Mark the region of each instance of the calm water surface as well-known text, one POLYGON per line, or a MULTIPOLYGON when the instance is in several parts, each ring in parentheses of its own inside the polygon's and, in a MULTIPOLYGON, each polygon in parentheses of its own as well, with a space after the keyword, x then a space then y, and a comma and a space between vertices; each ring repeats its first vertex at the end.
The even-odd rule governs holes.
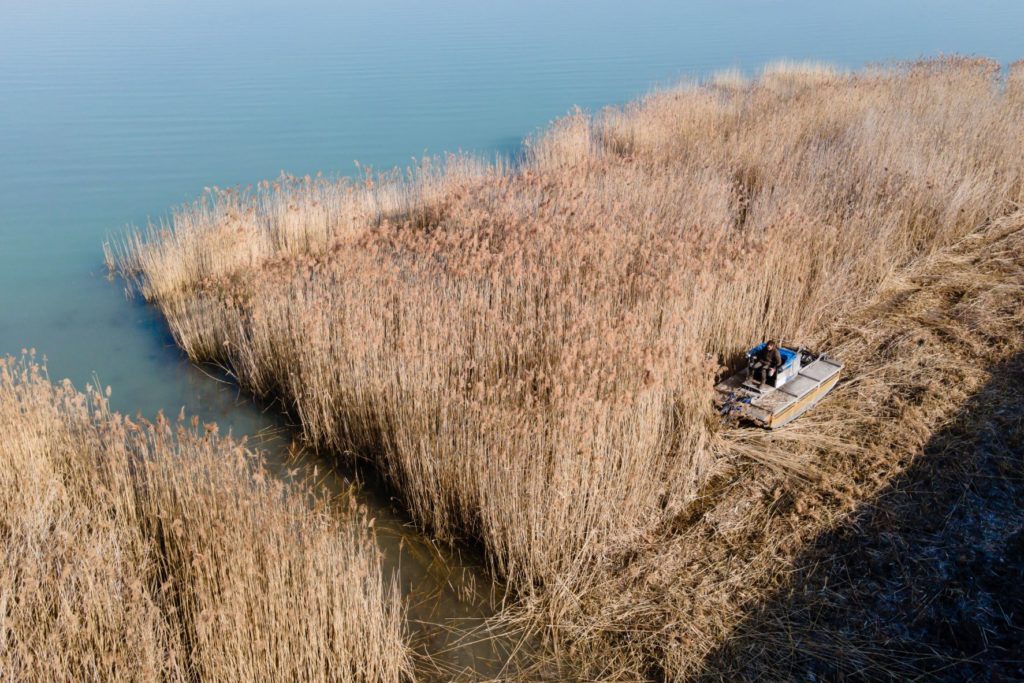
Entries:
MULTIPOLYGON (((656 86, 730 67, 749 71, 779 58, 824 60, 846 66, 947 53, 983 54, 1004 63, 1024 57, 1024 1, 947 2, 942 0, 834 2, 702 1, 375 0, 368 2, 300 0, 291 2, 0 0, 0 354, 34 346, 47 356, 51 375, 84 384, 95 374, 112 388, 115 409, 152 416, 160 409, 174 415, 181 408, 242 434, 279 433, 272 450, 291 437, 280 421, 189 364, 173 346, 158 316, 137 301, 126 301, 121 283, 106 280, 100 247, 107 234, 166 215, 169 208, 198 197, 206 185, 245 185, 281 173, 355 173, 355 161, 378 169, 409 164, 413 157, 462 149, 490 156, 515 152, 522 137, 577 105, 589 110, 631 99, 656 86)), ((486 614, 479 600, 460 601, 456 594, 466 575, 485 585, 482 575, 417 537, 378 491, 364 495, 384 523, 384 548, 412 597, 414 620, 486 614)), ((466 647, 449 657, 456 667, 486 653, 466 647)))

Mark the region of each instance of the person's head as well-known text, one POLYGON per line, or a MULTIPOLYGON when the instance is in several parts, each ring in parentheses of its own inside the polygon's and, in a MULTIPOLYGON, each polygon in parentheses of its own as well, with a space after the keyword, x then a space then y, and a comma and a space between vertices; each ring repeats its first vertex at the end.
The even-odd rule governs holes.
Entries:
POLYGON ((776 347, 776 342, 773 340, 768 340, 766 343, 766 348, 770 350, 774 350, 776 347))

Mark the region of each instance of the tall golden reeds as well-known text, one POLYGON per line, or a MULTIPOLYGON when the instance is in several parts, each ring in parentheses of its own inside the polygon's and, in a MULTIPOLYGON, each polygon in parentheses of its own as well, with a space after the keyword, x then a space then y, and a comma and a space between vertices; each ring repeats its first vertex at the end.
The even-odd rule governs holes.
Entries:
POLYGON ((365 182, 283 178, 249 193, 220 192, 108 247, 109 261, 162 310, 177 341, 193 360, 223 362, 251 392, 284 398, 313 444, 371 459, 403 496, 416 519, 445 538, 471 537, 482 541, 495 568, 521 590, 567 590, 585 580, 594 561, 691 499, 711 463, 716 429, 709 391, 718 366, 767 335, 811 340, 897 270, 941 248, 1024 200, 1024 105, 1018 64, 1004 81, 996 64, 982 59, 943 59, 849 74, 820 66, 776 65, 749 83, 734 74, 660 93, 592 117, 576 112, 527 145, 525 163, 515 168, 488 166, 463 158, 365 182))
POLYGON ((0 359, 0 605, 0 679, 7 681, 399 681, 410 677, 410 659, 405 637, 404 614, 395 586, 383 577, 379 552, 368 527, 356 510, 335 511, 303 485, 286 483, 266 473, 258 457, 212 428, 160 419, 154 424, 130 420, 110 411, 104 397, 93 388, 83 395, 66 383, 55 387, 35 361, 0 359))

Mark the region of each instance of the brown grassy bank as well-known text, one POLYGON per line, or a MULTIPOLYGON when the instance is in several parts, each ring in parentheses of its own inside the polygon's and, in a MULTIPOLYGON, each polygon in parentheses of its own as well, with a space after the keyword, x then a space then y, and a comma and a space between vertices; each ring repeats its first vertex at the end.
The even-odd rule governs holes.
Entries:
POLYGON ((840 352, 850 377, 823 404, 780 433, 743 429, 722 432, 714 469, 696 499, 629 546, 605 556, 588 587, 563 600, 549 598, 519 607, 524 623, 539 621, 560 632, 571 646, 557 653, 595 680, 964 680, 991 675, 1014 681, 1024 669, 1019 635, 1024 625, 1024 599, 1013 579, 1024 514, 1019 495, 1024 489, 1024 407, 1019 384, 1024 343, 1024 212, 994 223, 887 280, 881 292, 821 335, 821 341, 840 352))
MULTIPOLYGON (((488 166, 465 158, 365 182, 283 179, 249 192, 221 191, 109 249, 110 262, 165 313, 175 338, 194 360, 224 363, 254 393, 278 396, 299 416, 311 443, 371 459, 399 490, 416 518, 443 537, 480 539, 497 571, 544 606, 543 621, 608 667, 594 675, 647 676, 646 666, 686 676, 730 629, 730 617, 714 628, 700 625, 761 592, 729 569, 744 541, 723 533, 722 566, 703 564, 714 575, 706 602, 685 585, 678 589, 692 604, 648 595, 620 584, 623 558, 652 552, 648 543, 699 507, 740 455, 775 466, 781 481, 809 468, 819 450, 848 455, 881 421, 860 424, 832 411, 796 424, 773 448, 745 433, 720 432, 708 393, 718 365, 766 335, 831 344, 857 368, 857 348, 845 349, 835 326, 895 278, 1012 211, 1024 200, 1024 67, 1015 66, 1006 80, 985 60, 946 59, 843 75, 825 67, 774 67, 750 84, 731 77, 657 94, 621 109, 567 117, 530 143, 523 167, 488 166)), ((672 536, 662 550, 698 553, 715 526, 672 536)), ((669 562, 686 576, 696 569, 669 562)))
POLYGON ((264 472, 258 457, 239 444, 195 423, 135 422, 109 411, 104 398, 93 390, 84 396, 67 385, 53 386, 38 365, 28 360, 0 359, 0 618, 0 679, 7 681, 272 681, 405 681, 410 670, 402 610, 396 590, 382 576, 379 554, 370 532, 355 510, 339 515, 301 485, 286 485, 264 472))

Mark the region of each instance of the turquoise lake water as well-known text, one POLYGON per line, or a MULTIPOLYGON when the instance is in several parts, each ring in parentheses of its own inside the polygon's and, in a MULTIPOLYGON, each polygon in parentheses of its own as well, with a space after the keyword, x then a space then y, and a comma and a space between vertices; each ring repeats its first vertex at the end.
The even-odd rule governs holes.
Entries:
MULTIPOLYGON (((868 1, 843 3, 737 0, 733 2, 470 0, 339 2, 304 0, 291 2, 0 0, 0 355, 34 347, 47 356, 51 374, 84 385, 94 374, 113 387, 112 405, 125 413, 185 410, 247 435, 281 426, 235 391, 185 362, 152 309, 125 297, 122 282, 107 280, 100 245, 110 233, 165 216, 170 208, 198 197, 206 186, 246 185, 281 173, 355 173, 355 162, 380 169, 409 164, 414 157, 462 149, 488 156, 514 153, 523 137, 576 106, 592 110, 631 99, 659 86, 733 66, 749 72, 777 58, 822 60, 853 68, 871 62, 955 53, 984 55, 1004 63, 1024 57, 1024 2, 868 1)), ((446 595, 444 608, 422 608, 420 616, 476 613, 476 607, 458 607, 446 587, 448 569, 438 569, 423 544, 421 554, 401 557, 406 588, 446 595)), ((390 523, 389 562, 398 565, 397 539, 411 534, 379 494, 367 497, 390 523)))

